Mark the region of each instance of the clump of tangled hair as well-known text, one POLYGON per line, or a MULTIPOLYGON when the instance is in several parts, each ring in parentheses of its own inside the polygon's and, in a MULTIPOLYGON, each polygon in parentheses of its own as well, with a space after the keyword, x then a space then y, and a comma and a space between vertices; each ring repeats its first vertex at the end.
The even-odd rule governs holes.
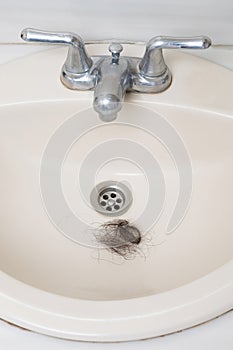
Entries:
POLYGON ((129 223, 127 220, 119 219, 120 220, 115 220, 101 224, 95 235, 98 242, 99 243, 104 246, 113 253, 122 257, 126 259, 132 259, 138 251, 138 247, 142 240, 142 237, 139 229, 129 223))

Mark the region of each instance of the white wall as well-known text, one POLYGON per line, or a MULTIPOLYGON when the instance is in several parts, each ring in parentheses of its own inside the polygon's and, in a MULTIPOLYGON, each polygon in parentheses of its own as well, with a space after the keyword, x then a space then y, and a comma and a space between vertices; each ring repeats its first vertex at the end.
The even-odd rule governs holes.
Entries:
POLYGON ((215 46, 221 44, 221 48, 217 47, 200 54, 210 59, 233 69, 233 0, 132 0, 58 0, 54 1, 42 0, 0 0, 0 63, 43 48, 22 43, 20 36, 21 29, 27 26, 50 30, 71 31, 76 32, 82 36, 84 40, 109 39, 115 38, 145 41, 156 35, 196 35, 205 34, 211 37, 215 46), (2 45, 8 43, 17 43, 17 45, 2 45))
POLYGON ((19 41, 19 32, 24 27, 31 26, 45 29, 56 30, 67 30, 77 32, 87 40, 113 38, 139 40, 146 40, 157 34, 176 35, 197 35, 203 33, 212 37, 215 44, 233 44, 233 0, 133 0, 58 0, 54 1, 42 0, 0 0, 0 42, 6 42, 19 41))

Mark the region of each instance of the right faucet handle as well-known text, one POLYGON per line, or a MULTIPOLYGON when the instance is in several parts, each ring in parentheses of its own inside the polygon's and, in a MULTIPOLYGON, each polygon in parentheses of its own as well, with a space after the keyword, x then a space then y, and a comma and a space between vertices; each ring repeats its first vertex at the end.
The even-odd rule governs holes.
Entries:
POLYGON ((167 68, 163 58, 162 49, 205 49, 211 46, 211 39, 206 36, 186 37, 188 38, 180 37, 171 37, 159 36, 151 39, 147 44, 145 53, 139 65, 139 71, 142 76, 150 78, 157 77, 163 74, 167 68))

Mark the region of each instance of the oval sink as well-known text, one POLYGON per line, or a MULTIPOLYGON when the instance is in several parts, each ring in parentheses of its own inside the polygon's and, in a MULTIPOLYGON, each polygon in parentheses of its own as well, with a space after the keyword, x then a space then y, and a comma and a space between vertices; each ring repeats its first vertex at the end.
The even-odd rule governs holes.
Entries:
MULTIPOLYGON (((0 318, 37 332, 68 339, 92 341, 120 341, 142 339, 166 334, 200 324, 233 308, 233 157, 233 111, 232 98, 233 72, 222 67, 191 55, 173 51, 166 53, 166 60, 173 76, 173 82, 168 90, 160 94, 144 94, 128 93, 123 108, 115 122, 106 124, 101 122, 92 107, 93 92, 68 91, 59 81, 59 72, 67 51, 57 48, 28 56, 0 66, 2 92, 0 97, 1 191, 0 276, 0 318), (118 233, 135 238, 131 245, 108 244, 110 237, 118 233)), ((125 45, 124 55, 141 56, 144 48, 136 45, 125 45)), ((95 55, 107 53, 107 45, 89 45, 88 52, 95 55)))

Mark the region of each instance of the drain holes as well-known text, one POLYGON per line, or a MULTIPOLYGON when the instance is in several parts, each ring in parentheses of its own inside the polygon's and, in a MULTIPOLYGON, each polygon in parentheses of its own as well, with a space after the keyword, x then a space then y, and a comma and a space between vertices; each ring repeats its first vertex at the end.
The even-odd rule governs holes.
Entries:
POLYGON ((120 210, 123 206, 125 201, 125 195, 122 190, 118 187, 117 188, 112 186, 110 187, 103 188, 101 192, 100 192, 98 200, 101 206, 104 207, 106 206, 107 204, 106 209, 108 212, 112 212, 120 210), (104 202, 104 206, 103 204, 104 202))
POLYGON ((100 213, 106 215, 113 215, 117 216, 127 211, 132 202, 132 196, 130 191, 124 184, 117 182, 110 181, 106 181, 98 185, 92 190, 91 195, 91 203, 95 210, 100 213))

